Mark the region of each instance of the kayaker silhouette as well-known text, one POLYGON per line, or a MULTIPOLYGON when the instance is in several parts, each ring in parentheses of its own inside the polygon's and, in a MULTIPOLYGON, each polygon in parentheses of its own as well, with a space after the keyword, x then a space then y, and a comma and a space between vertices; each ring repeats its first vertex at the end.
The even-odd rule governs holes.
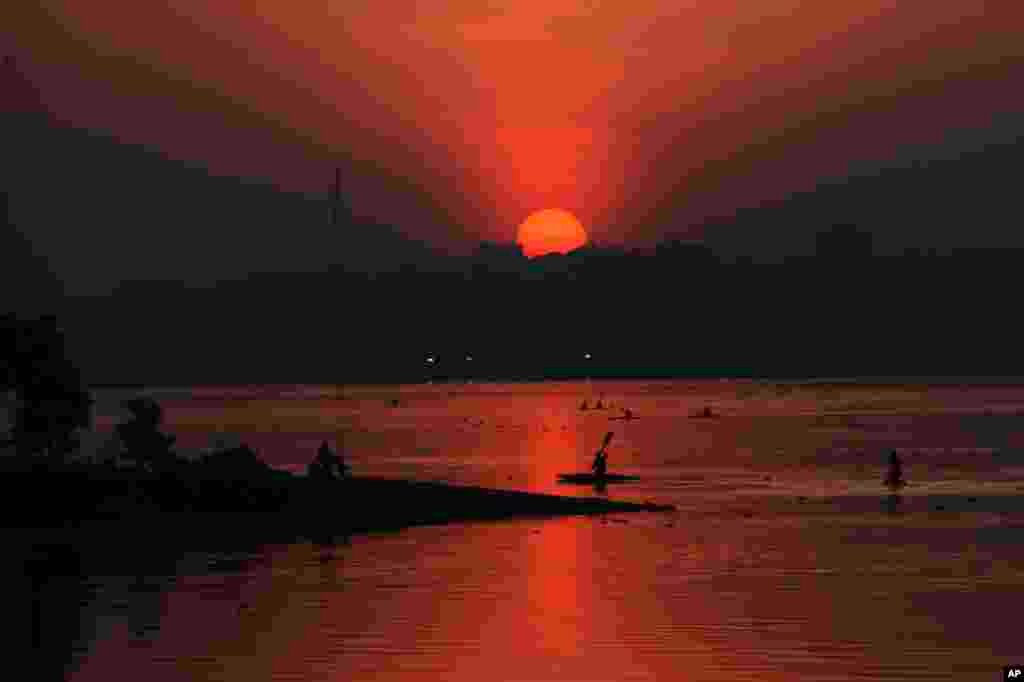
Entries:
POLYGON ((607 455, 605 451, 606 448, 613 436, 613 432, 608 432, 605 437, 602 446, 595 454, 594 461, 592 465, 592 469, 595 475, 601 477, 605 476, 607 473, 607 455))

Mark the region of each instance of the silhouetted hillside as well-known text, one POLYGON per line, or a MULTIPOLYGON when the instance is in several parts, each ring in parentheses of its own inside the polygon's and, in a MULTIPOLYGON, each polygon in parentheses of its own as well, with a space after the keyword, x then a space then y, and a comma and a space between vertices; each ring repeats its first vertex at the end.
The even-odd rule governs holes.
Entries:
POLYGON ((0 312, 32 312, 53 307, 62 292, 59 281, 51 272, 50 265, 30 239, 15 224, 12 217, 13 191, 25 170, 24 160, 39 152, 31 137, 26 134, 42 117, 38 93, 22 75, 12 59, 4 58, 0 64, 0 144, 0 156, 0 270, 3 274, 3 285, 0 289, 0 312))
POLYGON ((892 255, 914 248, 934 248, 945 254, 954 249, 1001 246, 1016 248, 1024 247, 1024 237, 1018 228, 1024 215, 1014 187, 1015 170, 1024 151, 1024 130, 1017 121, 992 130, 989 139, 964 133, 951 135, 943 150, 906 150, 902 161, 871 164, 863 163, 851 168, 849 176, 820 182, 814 189, 738 211, 736 215, 710 221, 704 228, 704 237, 722 256, 731 260, 748 253, 756 260, 774 262, 814 254, 818 235, 836 225, 849 226, 872 236, 875 250, 882 255, 892 255))
MULTIPOLYGON (((327 182, 322 193, 292 193, 255 180, 211 175, 206 169, 169 158, 144 146, 124 144, 106 134, 61 126, 39 112, 18 115, 4 155, 4 186, 8 193, 10 221, 19 234, 30 234, 38 252, 48 254, 53 266, 75 291, 86 285, 86 293, 104 293, 122 281, 186 279, 196 286, 241 279, 257 273, 322 271, 342 262, 349 269, 369 272, 394 269, 403 263, 420 263, 432 257, 430 249, 391 226, 354 213, 343 203, 337 224, 329 225, 330 207, 327 182)), ((363 183, 384 182, 365 175, 370 171, 362 167, 363 183)))
POLYGON ((700 245, 670 244, 644 255, 597 248, 531 260, 488 245, 472 258, 451 259, 431 270, 408 267, 373 275, 336 270, 303 274, 267 274, 206 288, 163 282, 125 284, 110 298, 77 300, 67 311, 69 334, 93 381, 119 383, 344 382, 595 376, 750 375, 806 376, 1006 373, 1021 365, 1009 328, 1015 304, 1014 273, 1024 261, 1024 251, 962 250, 941 257, 912 253, 887 258, 838 250, 777 265, 722 263, 700 245))
POLYGON ((69 128, 50 118, 15 68, 5 68, 8 90, 19 93, 5 112, 3 170, 5 219, 0 237, 0 262, 7 277, 2 310, 58 313, 67 330, 70 351, 95 384, 401 381, 595 376, 924 374, 979 374, 1018 371, 1022 364, 1009 327, 1016 305, 1014 276, 1024 261, 1013 170, 1024 145, 1013 124, 996 126, 986 139, 951 139, 943 153, 907 152, 905 162, 853 168, 848 176, 781 200, 708 221, 702 240, 668 240, 645 252, 589 245, 571 253, 527 260, 514 244, 484 243, 465 258, 437 252, 407 235, 428 234, 441 213, 430 199, 387 171, 342 159, 343 175, 378 202, 408 206, 410 223, 399 230, 340 206, 335 224, 329 224, 328 177, 320 194, 295 194, 251 181, 222 177, 102 134, 69 128))

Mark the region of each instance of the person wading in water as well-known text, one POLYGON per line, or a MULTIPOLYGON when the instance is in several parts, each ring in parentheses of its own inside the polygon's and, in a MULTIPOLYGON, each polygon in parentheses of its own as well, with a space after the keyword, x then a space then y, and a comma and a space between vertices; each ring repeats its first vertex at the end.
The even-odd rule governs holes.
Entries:
POLYGON ((895 489, 905 486, 906 482, 903 478, 902 465, 899 457, 896 451, 891 451, 889 462, 889 468, 883 483, 889 487, 895 489))
POLYGON ((331 450, 326 441, 323 441, 318 450, 314 461, 308 466, 308 473, 312 479, 335 481, 347 478, 350 470, 343 457, 336 454, 331 450))

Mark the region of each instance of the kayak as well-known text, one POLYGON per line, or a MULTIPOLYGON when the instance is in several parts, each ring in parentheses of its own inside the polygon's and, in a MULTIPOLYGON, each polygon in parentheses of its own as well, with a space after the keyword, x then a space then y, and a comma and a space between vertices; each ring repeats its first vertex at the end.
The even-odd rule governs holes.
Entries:
POLYGON ((639 477, 620 474, 610 474, 598 475, 593 473, 578 472, 574 473, 564 473, 558 474, 558 480, 563 483, 584 484, 609 483, 635 481, 640 480, 639 477))

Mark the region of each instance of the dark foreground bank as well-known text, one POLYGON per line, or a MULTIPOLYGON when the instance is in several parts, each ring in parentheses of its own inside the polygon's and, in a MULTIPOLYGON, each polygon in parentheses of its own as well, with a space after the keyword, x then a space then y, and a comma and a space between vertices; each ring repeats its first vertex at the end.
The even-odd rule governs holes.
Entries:
POLYGON ((162 472, 125 471, 107 467, 87 466, 4 471, 6 493, 1 504, 4 527, 36 529, 43 534, 89 533, 97 530, 204 538, 265 537, 267 541, 339 536, 420 525, 533 516, 548 516, 672 510, 672 506, 623 502, 597 497, 571 497, 392 479, 354 477, 328 482, 268 468, 236 476, 193 464, 162 472))

